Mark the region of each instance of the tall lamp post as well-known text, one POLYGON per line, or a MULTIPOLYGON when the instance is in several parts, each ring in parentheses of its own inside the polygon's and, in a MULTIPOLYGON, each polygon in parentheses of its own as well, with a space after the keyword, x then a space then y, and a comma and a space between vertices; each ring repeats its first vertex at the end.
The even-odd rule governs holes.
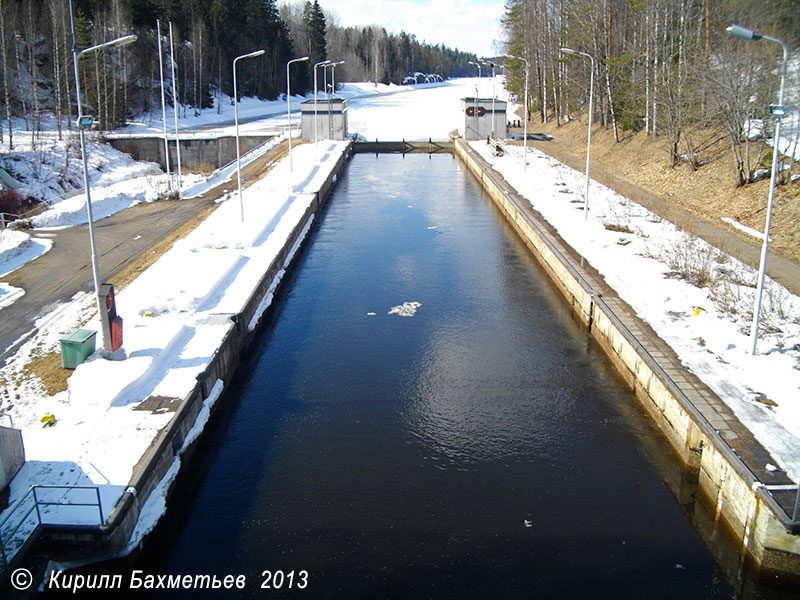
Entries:
POLYGON ((236 65, 237 61, 247 58, 256 57, 265 54, 265 50, 261 49, 236 57, 233 61, 232 65, 233 77, 234 99, 235 127, 237 165, 237 176, 238 196, 240 207, 240 219, 243 224, 244 216, 242 194, 240 155, 238 120, 238 105, 239 101, 238 96, 236 72, 236 65))
POLYGON ((179 137, 178 123, 179 101, 176 88, 176 76, 175 72, 176 66, 176 62, 174 58, 174 46, 172 32, 172 23, 170 20, 169 25, 170 47, 171 74, 173 94, 173 110, 176 139, 177 180, 178 199, 181 199, 182 174, 181 173, 181 159, 179 137))
POLYGON ((783 51, 783 57, 778 105, 769 107, 776 120, 769 192, 764 235, 763 239, 753 317, 751 328, 752 352, 754 356, 757 352, 757 346, 760 312, 768 253, 769 236, 776 180, 778 156, 780 152, 780 141, 781 119, 785 110, 783 106, 787 68, 788 50, 784 42, 768 35, 758 34, 751 30, 736 24, 732 24, 725 29, 733 35, 746 40, 757 41, 763 39, 780 44, 783 51))
POLYGON ((479 130, 478 121, 478 99, 480 95, 481 71, 481 66, 479 62, 469 61, 467 62, 477 67, 479 75, 479 80, 476 86, 476 91, 474 107, 474 124, 475 132, 474 134, 477 139, 479 130))
POLYGON ((73 58, 77 105, 77 125, 79 130, 82 159, 90 244, 92 270, 98 311, 101 321, 101 339, 104 351, 109 352, 113 351, 109 328, 107 321, 107 310, 105 304, 105 298, 101 294, 101 287, 99 267, 93 223, 93 218, 88 171, 85 135, 85 129, 91 127, 93 120, 91 116, 84 116, 82 112, 80 80, 78 64, 81 57, 90 52, 114 45, 121 46, 136 41, 137 35, 128 35, 78 51, 75 40, 71 1, 70 2, 70 16, 73 40, 73 58))
POLYGON ((477 67, 479 75, 478 89, 477 93, 480 94, 480 85, 482 76, 481 75, 481 66, 480 62, 468 61, 470 65, 471 64, 477 67))
POLYGON ((168 181, 169 190, 172 190, 172 178, 170 173, 169 156, 169 150, 167 132, 165 101, 165 95, 163 69, 162 46, 162 42, 160 26, 160 20, 157 18, 157 32, 158 48, 159 62, 160 82, 162 117, 165 154, 165 169, 168 181))
POLYGON ((510 58, 524 61, 526 66, 525 71, 524 113, 523 117, 524 127, 524 131, 523 135, 524 139, 524 170, 527 170, 527 138, 528 104, 528 85, 529 65, 529 61, 525 58, 512 55, 506 55, 510 58))
POLYGON ((336 66, 344 64, 345 60, 339 60, 341 61, 331 62, 326 66, 330 66, 332 70, 331 85, 331 96, 335 97, 335 70, 336 66))
POLYGON ((317 68, 321 66, 324 67, 331 63, 330 59, 316 63, 314 66, 314 133, 315 145, 318 140, 317 110, 318 95, 317 74, 317 68))
POLYGON ((290 170, 293 170, 292 155, 292 143, 291 120, 291 108, 290 77, 290 64, 297 62, 301 62, 309 60, 308 56, 294 59, 287 62, 286 68, 287 86, 287 120, 288 128, 287 132, 289 141, 289 148, 290 170))
POLYGON ((492 62, 488 62, 484 61, 483 64, 491 66, 492 70, 492 120, 491 137, 494 138, 495 136, 495 100, 496 96, 495 89, 495 69, 496 65, 492 62))
POLYGON ((331 110, 331 100, 335 95, 335 69, 337 65, 344 64, 345 60, 339 60, 341 61, 332 62, 327 66, 331 66, 331 91, 328 97, 328 122, 329 136, 332 140, 334 137, 333 124, 331 110))
POLYGON ((593 57, 587 53, 564 47, 560 48, 562 53, 584 57, 590 59, 590 92, 588 114, 587 152, 585 174, 586 179, 585 188, 585 196, 584 209, 585 219, 588 219, 588 213, 589 209, 588 204, 590 181, 590 165, 591 143, 593 108, 593 89, 594 61, 593 57))

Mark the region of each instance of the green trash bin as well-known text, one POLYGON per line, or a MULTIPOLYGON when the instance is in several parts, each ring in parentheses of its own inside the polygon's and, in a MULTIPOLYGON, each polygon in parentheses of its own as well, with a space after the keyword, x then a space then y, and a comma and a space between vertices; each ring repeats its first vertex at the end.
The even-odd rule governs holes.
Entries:
POLYGON ((61 344, 62 366, 69 369, 74 369, 95 351, 96 341, 96 330, 76 329, 60 339, 61 344))

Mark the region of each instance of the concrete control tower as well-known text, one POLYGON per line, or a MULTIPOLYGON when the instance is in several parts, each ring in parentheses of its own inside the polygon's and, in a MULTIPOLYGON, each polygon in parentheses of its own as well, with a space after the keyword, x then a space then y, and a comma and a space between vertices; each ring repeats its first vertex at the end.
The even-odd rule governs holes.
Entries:
POLYGON ((302 140, 308 142, 315 142, 315 137, 320 140, 329 139, 340 141, 344 140, 348 134, 347 109, 347 99, 335 98, 324 100, 308 100, 301 103, 301 132, 302 140), (316 133, 315 130, 315 113, 316 115, 316 133))
POLYGON ((485 139, 491 136, 493 128, 495 137, 499 139, 506 139, 506 101, 489 98, 466 97, 462 99, 462 108, 465 118, 464 139, 469 140, 485 139), (491 126, 494 119, 494 128, 491 126))

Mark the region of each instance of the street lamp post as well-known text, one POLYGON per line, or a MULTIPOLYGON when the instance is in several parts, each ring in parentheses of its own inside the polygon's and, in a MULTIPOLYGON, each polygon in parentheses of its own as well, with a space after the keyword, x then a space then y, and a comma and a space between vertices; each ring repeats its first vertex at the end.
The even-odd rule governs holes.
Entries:
POLYGON ((478 124, 478 99, 480 95, 481 71, 481 66, 479 62, 469 61, 467 62, 477 67, 479 75, 479 80, 476 86, 475 98, 474 107, 474 116, 473 116, 475 125, 474 126, 475 132, 474 134, 477 138, 479 129, 478 124))
POLYGON ((110 337, 110 325, 108 321, 108 312, 105 305, 105 298, 101 294, 101 287, 99 267, 93 223, 93 216, 90 192, 85 135, 85 129, 91 126, 91 117, 85 118, 82 112, 80 80, 78 65, 80 58, 90 52, 114 45, 122 46, 136 41, 137 35, 128 35, 78 51, 75 40, 71 0, 70 1, 70 15, 73 43, 72 49, 76 89, 77 111, 77 125, 79 130, 83 169, 91 255, 91 260, 97 307, 101 321, 101 339, 104 352, 113 352, 112 341, 110 337))
POLYGON ((161 99, 163 128, 165 155, 165 169, 167 177, 169 189, 172 190, 172 178, 170 173, 169 156, 169 150, 167 132, 165 104, 165 96, 163 70, 162 43, 160 25, 160 20, 157 19, 157 31, 158 49, 159 61, 160 83, 161 99))
POLYGON ((477 67, 479 75, 478 90, 478 96, 480 93, 480 85, 482 76, 481 75, 481 66, 480 62, 468 61, 470 65, 471 64, 477 67))
POLYGON ((265 50, 261 49, 247 54, 238 56, 234 59, 232 64, 233 78, 235 129, 236 145, 237 167, 237 178, 238 196, 240 207, 240 219, 243 224, 244 216, 242 194, 240 155, 238 120, 238 96, 236 72, 236 62, 245 58, 256 57, 265 54, 265 50))
POLYGON ((335 69, 337 65, 342 65, 346 61, 343 60, 335 62, 331 62, 329 66, 330 66, 332 70, 331 87, 331 96, 335 97, 335 69))
POLYGON ((524 131, 523 135, 524 139, 524 170, 527 170, 527 140, 528 94, 528 85, 529 61, 525 58, 512 55, 506 55, 510 58, 524 61, 526 66, 525 73, 525 83, 524 113, 523 117, 524 127, 524 131))
MULTIPOLYGON (((776 120, 769 192, 764 235, 761 252, 757 286, 751 330, 752 352, 754 356, 757 352, 757 347, 759 323, 761 303, 765 278, 765 273, 768 254, 769 236, 776 180, 778 156, 780 152, 781 115, 776 114, 776 120)), ((788 55, 788 49, 784 42, 771 36, 760 34, 739 25, 732 24, 726 30, 733 35, 746 40, 757 41, 763 39, 780 44, 783 51, 783 57, 778 105, 778 109, 783 108, 788 55)))
MULTIPOLYGON (((297 62, 301 62, 309 60, 308 56, 294 59, 287 62, 286 68, 287 86, 287 121, 288 127, 287 131, 289 142, 290 171, 293 170, 292 155, 292 143, 291 120, 291 108, 290 77, 290 64, 297 62)), ((315 105, 316 107, 316 100, 315 105)))
POLYGON ((175 74, 176 62, 174 58, 174 46, 172 32, 172 23, 169 21, 170 50, 171 72, 173 95, 173 106, 174 122, 176 138, 177 183, 178 199, 181 199, 181 187, 182 183, 180 146, 179 139, 178 121, 179 103, 176 87, 176 76, 175 74))
POLYGON ((588 204, 590 181, 590 165, 591 143, 593 108, 593 87, 594 65, 594 59, 590 54, 564 47, 561 47, 561 52, 568 54, 580 56, 590 59, 591 70, 590 75, 590 92, 588 112, 587 156, 586 161, 585 175, 586 179, 585 188, 585 196, 584 209, 585 219, 588 219, 588 213, 589 209, 588 204))
POLYGON ((492 68, 492 121, 491 136, 494 140, 495 134, 495 101, 496 97, 495 88, 495 69, 496 65, 492 61, 492 63, 484 62, 488 67, 489 64, 492 68))
POLYGON ((321 66, 324 67, 331 63, 330 59, 316 63, 314 66, 314 133, 315 145, 318 141, 317 111, 318 94, 317 77, 317 68, 321 66))
POLYGON ((331 111, 331 100, 335 95, 335 69, 337 65, 345 64, 343 59, 342 61, 331 62, 323 68, 331 67, 331 92, 327 95, 328 103, 328 120, 329 136, 332 140, 334 136, 331 111))

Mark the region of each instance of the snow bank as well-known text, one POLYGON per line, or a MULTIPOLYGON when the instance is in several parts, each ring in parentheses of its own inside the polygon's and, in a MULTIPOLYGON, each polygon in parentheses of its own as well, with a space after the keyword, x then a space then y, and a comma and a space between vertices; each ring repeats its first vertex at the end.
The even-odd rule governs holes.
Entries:
MULTIPOLYGON (((0 232, 0 277, 7 275, 23 265, 47 252, 52 246, 52 240, 41 238, 32 239, 27 232, 5 229, 0 232)), ((24 295, 24 290, 0 281, 0 309, 11 304, 24 295)))

